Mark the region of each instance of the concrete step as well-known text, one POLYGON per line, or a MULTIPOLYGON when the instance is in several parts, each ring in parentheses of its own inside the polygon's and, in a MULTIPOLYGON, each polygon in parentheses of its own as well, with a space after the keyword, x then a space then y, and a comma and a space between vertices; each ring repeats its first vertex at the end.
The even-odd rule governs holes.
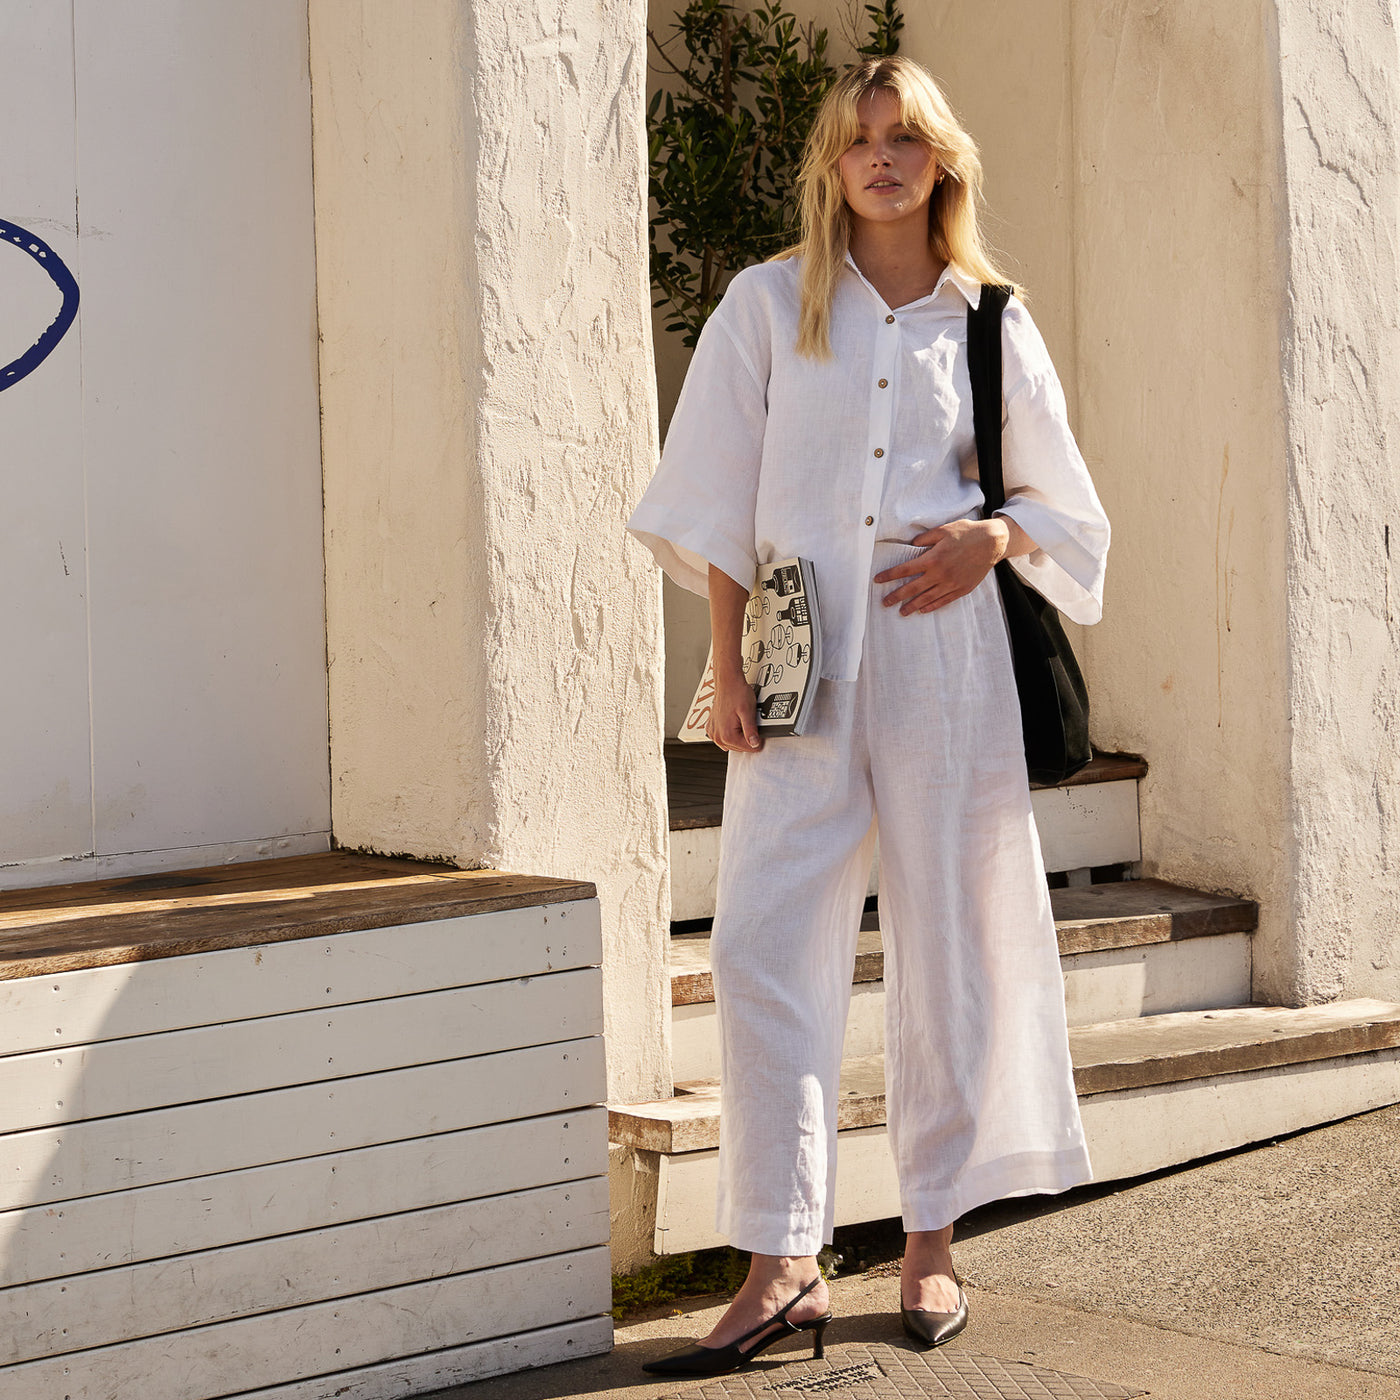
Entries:
MULTIPOLYGON (((1032 800, 1046 872, 1057 873, 1138 862, 1141 857, 1136 783, 1146 772, 1146 761, 1135 755, 1099 755, 1065 785, 1032 789, 1032 800)), ((672 880, 672 920, 687 921, 713 917, 726 756, 713 746, 670 743, 666 750, 670 812, 670 865, 672 880)), ((869 892, 875 892, 878 872, 873 868, 869 892)))
MULTIPOLYGON (((1069 1024, 1086 1025, 1170 1012, 1237 1006, 1249 1000, 1251 989, 1251 935, 1257 924, 1257 905, 1250 901, 1202 893, 1154 879, 1108 883, 1051 890, 1065 983, 1069 1024)), ((673 1078, 679 1082, 718 1075, 718 1036, 709 965, 709 934, 676 935, 670 940, 673 1078)), ((859 940, 844 1052, 848 1058, 879 1053, 883 1048, 884 987, 883 958, 877 915, 872 912, 865 916, 859 940)))
MULTIPOLYGON (((1400 1101, 1400 1005, 1372 1000, 1354 1000, 1298 1009, 1258 1006, 1164 1014, 1071 1029, 1070 1042, 1083 1120, 1098 1181, 1130 1177, 1400 1101)), ((649 1174, 655 1180, 655 1252, 679 1252, 722 1243, 713 1227, 719 1117, 718 1084, 712 1080, 680 1086, 674 1099, 610 1109, 611 1141, 628 1149, 614 1168, 649 1174)), ((898 1193, 885 1132, 883 1059, 874 1055, 850 1058, 843 1069, 839 1110, 837 1222, 843 1224, 898 1216, 898 1193)))

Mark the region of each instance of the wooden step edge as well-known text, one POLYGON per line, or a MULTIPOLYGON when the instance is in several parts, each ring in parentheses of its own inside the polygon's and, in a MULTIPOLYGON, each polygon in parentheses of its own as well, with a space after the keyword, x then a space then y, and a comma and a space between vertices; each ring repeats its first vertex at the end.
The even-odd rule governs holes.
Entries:
POLYGON ((1148 771, 1148 763, 1143 755, 1128 753, 1108 753, 1096 751, 1088 764, 1076 774, 1058 784, 1031 784, 1032 788, 1080 786, 1103 782, 1143 779, 1148 771))
POLYGON ((1253 1006, 1142 1017, 1137 1020, 1071 1028, 1070 1039, 1077 1091, 1082 1095, 1131 1089, 1343 1057, 1400 1047, 1400 1005, 1365 998, 1302 1008, 1253 1006))
POLYGON ((1227 893, 1208 893, 1154 878, 1067 887, 1050 891, 1061 956, 1241 932, 1254 933, 1258 924, 1258 903, 1227 893))
MULTIPOLYGON (((1051 890, 1060 956, 1064 956, 1256 930, 1258 921, 1257 903, 1230 895, 1213 895, 1163 881, 1147 879, 1051 890)), ((686 960, 671 975, 671 1006, 709 1003, 715 1000, 707 956, 701 959, 698 949, 708 949, 707 935, 682 935, 671 940, 672 957, 686 960)), ((872 913, 863 920, 852 982, 857 983, 880 981, 883 976, 883 951, 879 944, 877 918, 872 913)))
MULTIPOLYGON (((716 827, 721 823, 723 781, 727 755, 713 745, 681 743, 677 740, 666 740, 665 755, 668 768, 668 826, 672 832, 716 827)), ((1087 766, 1063 783, 1054 785, 1031 784, 1036 791, 1048 786, 1074 787, 1144 778, 1149 770, 1146 759, 1137 753, 1096 753, 1087 766)))
MULTIPOLYGON (((1252 1006, 1213 1011, 1172 1013, 1069 1030, 1076 1088, 1080 1097, 1359 1055, 1400 1047, 1400 1004, 1360 999, 1304 1008, 1252 1006)), ((609 1106, 610 1141, 638 1150, 671 1154, 711 1149, 718 1145, 720 1110, 718 1082, 706 1080, 678 1086, 675 1098, 640 1104, 609 1106)), ((843 1061, 837 1130, 879 1126, 885 1122, 882 1055, 843 1061)))
POLYGON ((593 883, 483 869, 466 870, 435 862, 335 851, 138 876, 128 876, 0 893, 0 980, 14 980, 71 971, 471 916, 492 912, 597 899, 593 883))

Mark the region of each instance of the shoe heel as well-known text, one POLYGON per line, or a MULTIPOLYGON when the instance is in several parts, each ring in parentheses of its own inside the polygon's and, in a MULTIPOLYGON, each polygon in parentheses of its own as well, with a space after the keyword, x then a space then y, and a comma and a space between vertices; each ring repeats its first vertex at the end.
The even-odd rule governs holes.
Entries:
POLYGON ((813 1359, 824 1359, 824 1333, 827 1323, 823 1322, 814 1327, 813 1359))

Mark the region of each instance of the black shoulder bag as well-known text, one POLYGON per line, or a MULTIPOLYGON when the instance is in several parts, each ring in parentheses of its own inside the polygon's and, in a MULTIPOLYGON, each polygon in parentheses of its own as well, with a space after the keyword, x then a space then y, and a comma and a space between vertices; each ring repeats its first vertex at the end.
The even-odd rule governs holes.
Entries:
MULTIPOLYGON (((1082 675, 1055 608, 1015 572, 1005 559, 994 567, 1008 628, 1029 777, 1034 783, 1057 784, 1085 767, 1091 757, 1088 698, 1082 675)), ((974 413, 974 431, 987 518, 1006 503, 1001 459, 1002 361, 1001 318, 1012 288, 984 283, 977 308, 968 311, 968 350, 974 413)))

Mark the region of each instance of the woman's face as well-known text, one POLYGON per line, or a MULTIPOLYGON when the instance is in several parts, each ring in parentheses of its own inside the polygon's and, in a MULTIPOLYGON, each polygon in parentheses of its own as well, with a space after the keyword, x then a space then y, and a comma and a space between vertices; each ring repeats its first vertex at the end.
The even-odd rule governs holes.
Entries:
POLYGON ((892 223, 925 213, 939 170, 935 156, 900 120, 899 98, 891 89, 876 88, 858 101, 859 134, 840 159, 839 167, 845 201, 857 218, 878 223, 892 223))

